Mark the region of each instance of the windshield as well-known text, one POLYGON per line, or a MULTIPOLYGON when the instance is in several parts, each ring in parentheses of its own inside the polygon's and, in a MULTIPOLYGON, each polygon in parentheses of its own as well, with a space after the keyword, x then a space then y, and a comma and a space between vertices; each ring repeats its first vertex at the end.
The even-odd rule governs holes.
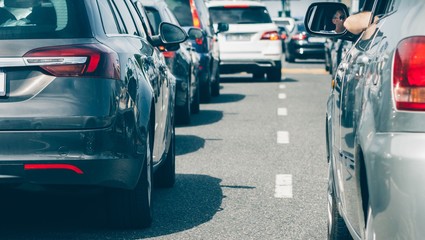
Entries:
POLYGON ((217 23, 222 22, 230 24, 252 24, 273 23, 268 12, 265 7, 243 7, 239 8, 235 7, 230 8, 222 7, 211 7, 209 9, 210 13, 213 23, 217 23))

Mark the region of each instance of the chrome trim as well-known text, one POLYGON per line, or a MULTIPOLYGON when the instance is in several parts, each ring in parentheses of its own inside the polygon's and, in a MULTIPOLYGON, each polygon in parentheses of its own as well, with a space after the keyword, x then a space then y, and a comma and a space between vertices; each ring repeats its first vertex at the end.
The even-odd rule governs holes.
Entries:
POLYGON ((87 57, 25 57, 23 58, 0 58, 0 67, 15 67, 32 66, 55 65, 79 64, 81 64, 86 63, 87 59, 87 57))

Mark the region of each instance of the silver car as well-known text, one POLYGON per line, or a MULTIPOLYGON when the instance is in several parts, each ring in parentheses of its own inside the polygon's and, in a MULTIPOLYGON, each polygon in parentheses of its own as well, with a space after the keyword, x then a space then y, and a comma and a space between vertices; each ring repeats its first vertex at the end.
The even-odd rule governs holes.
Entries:
POLYGON ((336 37, 354 42, 353 46, 343 58, 336 71, 327 107, 326 120, 326 134, 329 168, 329 181, 328 196, 329 210, 328 239, 423 239, 425 235, 425 109, 425 41, 425 4, 423 0, 366 0, 362 12, 371 13, 364 31, 357 35, 351 34, 347 31, 340 33, 326 31, 325 25, 336 9, 342 9, 348 14, 346 6, 340 3, 316 3, 311 5, 307 12, 305 23, 310 32, 319 36, 336 37))

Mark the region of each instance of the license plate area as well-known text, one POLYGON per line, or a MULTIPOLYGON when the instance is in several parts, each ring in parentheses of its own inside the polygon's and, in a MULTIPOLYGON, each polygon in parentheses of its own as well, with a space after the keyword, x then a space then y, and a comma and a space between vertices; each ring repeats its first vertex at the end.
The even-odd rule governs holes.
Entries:
POLYGON ((226 36, 226 40, 229 41, 250 41, 252 36, 252 34, 229 34, 227 35, 226 36))
POLYGON ((6 75, 5 73, 0 71, 0 97, 2 97, 6 96, 6 75))

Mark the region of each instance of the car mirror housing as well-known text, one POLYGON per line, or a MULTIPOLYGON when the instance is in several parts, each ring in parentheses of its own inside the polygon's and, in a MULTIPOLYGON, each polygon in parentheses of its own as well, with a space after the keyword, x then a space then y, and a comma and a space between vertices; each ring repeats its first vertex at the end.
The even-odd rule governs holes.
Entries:
POLYGON ((308 7, 305 18, 304 23, 306 30, 311 34, 319 36, 339 38, 347 40, 352 40, 352 35, 347 31, 343 25, 344 21, 349 15, 348 9, 346 5, 342 3, 334 2, 320 2, 316 3, 313 3, 308 7))
POLYGON ((193 39, 192 40, 199 38, 202 38, 204 34, 202 30, 200 28, 192 27, 188 29, 188 33, 189 39, 193 39))
POLYGON ((188 36, 188 34, 180 27, 176 25, 166 22, 161 22, 159 28, 159 33, 160 39, 162 43, 167 45, 170 44, 178 44, 187 40, 188 36))
POLYGON ((229 25, 228 23, 220 22, 217 25, 217 32, 215 33, 225 32, 229 30, 229 25))

